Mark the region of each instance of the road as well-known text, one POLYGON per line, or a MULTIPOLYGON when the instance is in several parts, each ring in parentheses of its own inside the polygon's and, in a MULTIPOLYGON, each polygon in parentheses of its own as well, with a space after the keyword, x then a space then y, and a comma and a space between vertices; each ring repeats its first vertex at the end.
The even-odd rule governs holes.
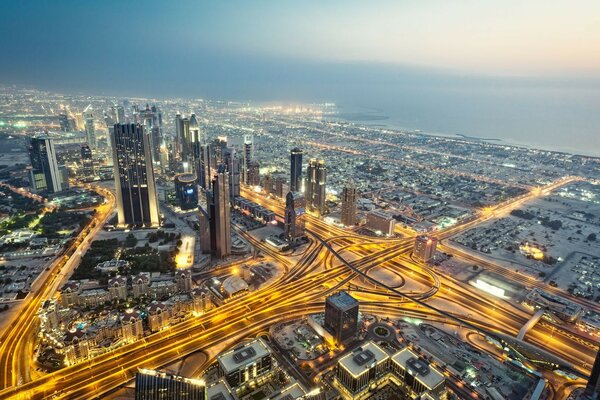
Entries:
MULTIPOLYGON (((363 311, 392 316, 418 315, 425 319, 441 319, 449 323, 460 324, 476 330, 515 336, 529 316, 480 293, 473 293, 472 288, 448 277, 439 276, 427 268, 412 261, 409 256, 413 238, 391 239, 372 239, 331 226, 316 218, 307 215, 307 226, 313 239, 299 259, 288 265, 288 270, 281 280, 265 288, 222 306, 197 318, 191 319, 135 342, 76 365, 68 367, 15 387, 17 381, 10 371, 5 378, 8 387, 0 392, 0 398, 42 399, 51 397, 59 399, 88 398, 111 390, 132 379, 138 367, 157 368, 200 349, 207 349, 219 341, 244 337, 264 330, 274 323, 323 310, 325 296, 349 284, 376 266, 386 266, 405 277, 421 284, 425 289, 407 296, 371 278, 365 296, 374 298, 360 303, 363 311), (332 256, 333 251, 344 254, 344 259, 332 256)), ((598 345, 554 327, 539 324, 526 336, 529 342, 544 348, 571 363, 583 373, 589 373, 590 360, 598 345)), ((568 182, 564 180, 527 194, 485 212, 475 219, 436 234, 441 240, 503 213, 568 182)), ((280 214, 282 210, 281 204, 256 196, 250 198, 280 214)), ((23 360, 8 356, 3 352, 2 367, 11 371, 23 360)), ((265 253, 277 253, 267 245, 254 240, 252 244, 265 253)), ((34 321, 35 311, 23 316, 23 321, 34 321)), ((17 345, 9 345, 3 341, 2 346, 8 349, 18 349, 17 345)), ((19 332, 29 332, 31 328, 19 332)))

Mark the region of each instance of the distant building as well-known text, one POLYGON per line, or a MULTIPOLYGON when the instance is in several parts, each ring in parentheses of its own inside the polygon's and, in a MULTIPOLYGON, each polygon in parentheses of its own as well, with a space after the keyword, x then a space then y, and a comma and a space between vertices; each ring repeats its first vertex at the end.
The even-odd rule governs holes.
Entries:
POLYGON ((170 310, 167 307, 163 302, 156 301, 152 301, 147 307, 148 321, 148 325, 151 332, 156 332, 168 326, 169 326, 169 320, 171 316, 170 310))
POLYGON ((112 143, 113 147, 113 164, 118 216, 118 223, 122 226, 130 225, 137 226, 159 226, 159 211, 152 160, 149 138, 140 124, 115 124, 112 143))
POLYGON ((86 137, 87 144, 93 149, 97 148, 96 147, 96 138, 95 125, 94 116, 92 111, 90 107, 88 106, 83 114, 86 137))
POLYGON ((354 226, 356 223, 356 193, 356 188, 353 184, 349 183, 343 187, 342 193, 341 206, 341 223, 346 226, 354 226))
POLYGON ((163 399, 176 400, 205 400, 205 393, 206 389, 203 381, 169 374, 151 370, 140 369, 136 374, 135 385, 135 400, 159 400, 163 399))
POLYGON ((88 144, 82 144, 80 149, 81 159, 81 172, 82 172, 81 176, 85 179, 90 179, 94 177, 94 164, 93 160, 92 151, 88 144))
POLYGON ((253 160, 248 163, 247 184, 253 186, 258 186, 260 183, 260 175, 259 171, 260 169, 260 165, 258 161, 253 160))
POLYGON ((309 163, 307 167, 307 171, 305 192, 306 204, 308 209, 322 215, 325 210, 326 188, 326 169, 324 160, 318 160, 313 158, 309 160, 309 163))
POLYGON ((281 199, 285 198, 285 193, 287 193, 285 190, 286 182, 284 177, 279 175, 275 177, 274 182, 274 192, 275 196, 281 199))
POLYGON ((291 156, 290 160, 291 164, 290 171, 290 186, 289 190, 292 192, 302 192, 302 160, 303 152, 300 148, 295 148, 291 150, 291 156))
POLYGON ((366 223, 365 227, 370 230, 376 233, 380 234, 384 234, 391 237, 394 233, 396 221, 392 216, 385 212, 380 210, 374 210, 367 213, 366 223))
POLYGON ((295 242, 299 239, 305 236, 305 224, 304 220, 305 208, 305 204, 304 195, 299 192, 289 192, 286 197, 285 218, 285 228, 284 233, 287 240, 291 242, 295 242))
POLYGON ((418 235, 415 239, 413 254, 417 259, 425 263, 429 262, 433 257, 435 255, 437 243, 437 239, 432 237, 423 235, 418 235))
POLYGON ((244 135, 243 142, 243 161, 242 165, 243 183, 247 185, 254 185, 250 181, 251 162, 253 161, 254 151, 253 135, 244 135))
POLYGON ((344 343, 357 336, 358 330, 359 302, 345 291, 341 291, 326 298, 324 326, 333 336, 337 343, 344 343))
POLYGON ((127 281, 126 277, 120 276, 109 278, 108 283, 108 289, 110 296, 111 300, 127 300, 127 281))
POLYGON ((30 139, 30 143, 29 152, 32 169, 30 175, 31 183, 35 192, 56 193, 63 190, 61 175, 58 166, 56 153, 53 140, 47 137, 35 137, 30 139))
POLYGON ((68 116, 66 112, 61 112, 58 117, 61 131, 64 132, 71 132, 76 131, 76 124, 74 119, 68 116))
POLYGON ((273 370, 276 363, 270 349, 262 339, 255 339, 255 340, 220 354, 217 358, 220 376, 223 376, 228 385, 235 390, 240 391, 252 384, 260 384, 273 370))
POLYGON ((192 173, 185 173, 177 175, 174 179, 176 195, 181 209, 184 210, 190 210, 198 207, 198 192, 196 175, 192 173))
POLYGON ((211 186, 212 177, 211 164, 211 146, 208 144, 202 144, 200 147, 200 156, 197 167, 197 172, 200 186, 205 190, 210 190, 211 186))

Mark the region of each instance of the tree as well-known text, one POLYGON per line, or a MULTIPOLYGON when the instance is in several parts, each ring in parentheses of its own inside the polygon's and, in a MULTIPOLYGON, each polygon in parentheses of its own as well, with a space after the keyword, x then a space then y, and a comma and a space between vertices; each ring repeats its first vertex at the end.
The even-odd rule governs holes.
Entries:
POLYGON ((596 233, 591 233, 587 236, 587 240, 590 241, 596 241, 597 237, 596 233))

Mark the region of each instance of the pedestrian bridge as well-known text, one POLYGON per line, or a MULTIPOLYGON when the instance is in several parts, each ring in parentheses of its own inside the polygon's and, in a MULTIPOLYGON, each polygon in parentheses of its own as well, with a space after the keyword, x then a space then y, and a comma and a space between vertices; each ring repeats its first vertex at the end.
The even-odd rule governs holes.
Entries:
POLYGON ((526 322, 520 330, 516 338, 519 340, 523 340, 525 336, 537 323, 543 315, 545 313, 545 309, 540 309, 526 322))

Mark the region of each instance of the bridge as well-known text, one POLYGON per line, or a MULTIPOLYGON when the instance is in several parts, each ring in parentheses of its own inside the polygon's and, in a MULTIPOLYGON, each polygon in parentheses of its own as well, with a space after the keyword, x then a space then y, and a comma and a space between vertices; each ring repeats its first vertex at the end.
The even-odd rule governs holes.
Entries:
POLYGON ((537 323, 543 315, 545 313, 545 309, 540 309, 526 322, 520 330, 516 338, 519 340, 523 340, 525 336, 537 323))

